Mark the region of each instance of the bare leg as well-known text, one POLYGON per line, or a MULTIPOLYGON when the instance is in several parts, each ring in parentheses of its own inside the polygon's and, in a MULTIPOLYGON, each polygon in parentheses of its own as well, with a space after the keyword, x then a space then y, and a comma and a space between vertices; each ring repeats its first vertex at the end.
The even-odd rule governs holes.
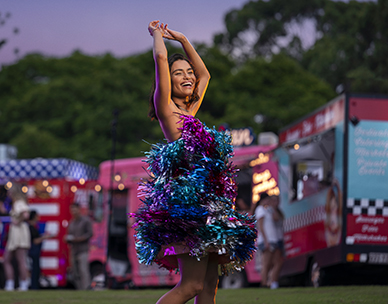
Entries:
POLYGON ((271 264, 272 264, 272 261, 273 253, 268 250, 265 250, 262 255, 262 261, 261 280, 261 286, 266 287, 268 283, 268 276, 271 264))
POLYGON ((218 254, 214 253, 209 255, 209 259, 203 288, 202 292, 197 295, 195 299, 195 304, 215 304, 216 302, 215 300, 217 292, 219 279, 218 270, 218 254))
POLYGON ((181 278, 179 283, 171 290, 160 298, 157 304, 183 304, 193 298, 203 290, 204 282, 207 270, 208 261, 209 257, 207 256, 203 258, 199 261, 195 258, 191 257, 187 254, 177 256, 181 278))
POLYGON ((26 263, 27 263, 26 258, 27 260, 27 249, 22 248, 18 248, 15 250, 15 254, 17 261, 19 269, 19 274, 20 278, 19 279, 23 281, 27 280, 28 275, 28 271, 26 263))
POLYGON ((284 260, 282 253, 283 252, 279 249, 276 249, 274 253, 273 263, 272 276, 272 282, 278 282, 280 273, 284 260))
POLYGON ((13 251, 10 251, 6 249, 4 253, 4 262, 3 262, 5 274, 7 280, 14 280, 14 272, 12 264, 13 251))

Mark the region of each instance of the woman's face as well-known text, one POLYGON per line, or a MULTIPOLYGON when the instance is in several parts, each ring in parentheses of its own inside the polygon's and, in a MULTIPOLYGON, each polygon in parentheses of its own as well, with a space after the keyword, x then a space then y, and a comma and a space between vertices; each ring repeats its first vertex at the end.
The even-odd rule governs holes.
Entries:
POLYGON ((279 206, 280 200, 279 202, 279 197, 277 196, 271 196, 272 205, 275 209, 276 208, 279 206))
POLYGON ((171 68, 172 96, 181 98, 185 98, 192 95, 193 93, 196 81, 196 78, 193 70, 189 63, 185 60, 177 60, 172 64, 171 68))

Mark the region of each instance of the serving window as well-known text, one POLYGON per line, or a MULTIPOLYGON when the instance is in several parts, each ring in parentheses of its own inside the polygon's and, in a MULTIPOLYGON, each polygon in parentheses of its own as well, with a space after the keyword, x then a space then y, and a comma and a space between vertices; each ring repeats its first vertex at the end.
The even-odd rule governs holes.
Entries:
POLYGON ((325 132, 299 141, 288 146, 288 152, 290 156, 290 160, 292 171, 292 180, 293 200, 299 200, 316 193, 330 185, 333 179, 334 164, 335 138, 334 128, 325 132))

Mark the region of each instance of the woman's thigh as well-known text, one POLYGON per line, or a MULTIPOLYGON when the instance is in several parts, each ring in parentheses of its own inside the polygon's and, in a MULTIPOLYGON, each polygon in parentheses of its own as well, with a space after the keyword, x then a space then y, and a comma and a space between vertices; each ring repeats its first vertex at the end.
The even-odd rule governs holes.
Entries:
POLYGON ((205 279, 206 275, 208 262, 209 260, 209 256, 205 256, 198 261, 198 259, 190 256, 187 254, 183 254, 177 256, 179 266, 179 270, 181 274, 181 283, 184 284, 203 283, 205 279))

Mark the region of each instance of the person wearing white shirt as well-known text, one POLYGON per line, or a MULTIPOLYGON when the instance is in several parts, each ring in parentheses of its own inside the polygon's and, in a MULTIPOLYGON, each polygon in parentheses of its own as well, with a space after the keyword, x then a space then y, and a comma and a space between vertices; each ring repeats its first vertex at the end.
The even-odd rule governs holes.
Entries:
POLYGON ((271 270, 271 281, 270 288, 274 289, 278 288, 278 279, 281 267, 283 263, 283 252, 284 248, 283 243, 283 215, 278 207, 279 203, 279 200, 277 196, 270 196, 266 193, 262 193, 260 200, 254 208, 251 213, 254 213, 257 221, 257 227, 259 232, 258 239, 258 247, 262 254, 261 286, 268 286, 269 282, 269 273, 271 270))

